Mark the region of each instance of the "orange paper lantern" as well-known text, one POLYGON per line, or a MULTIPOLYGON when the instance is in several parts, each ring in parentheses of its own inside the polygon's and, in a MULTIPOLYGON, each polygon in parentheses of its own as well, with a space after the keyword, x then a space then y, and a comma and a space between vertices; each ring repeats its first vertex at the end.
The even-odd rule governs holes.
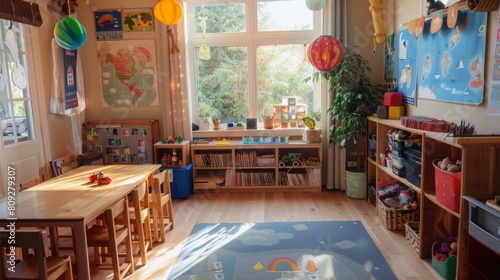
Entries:
POLYGON ((336 67, 340 62, 342 60, 344 51, 341 43, 337 39, 332 36, 328 35, 322 35, 311 42, 308 48, 308 57, 309 61, 317 70, 322 71, 329 71, 336 67))
POLYGON ((183 10, 181 5, 177 1, 173 0, 162 0, 154 7, 154 14, 157 19, 162 23, 166 25, 174 25, 179 22, 183 15, 183 10))

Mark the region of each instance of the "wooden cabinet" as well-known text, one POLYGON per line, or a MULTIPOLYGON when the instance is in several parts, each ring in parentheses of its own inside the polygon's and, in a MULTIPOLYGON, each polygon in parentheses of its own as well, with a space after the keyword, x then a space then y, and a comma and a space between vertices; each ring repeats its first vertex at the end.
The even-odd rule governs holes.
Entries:
POLYGON ((321 192, 321 162, 321 143, 306 143, 299 141, 292 141, 288 143, 264 144, 244 144, 240 141, 213 141, 208 144, 195 144, 191 145, 193 168, 194 189, 217 189, 223 191, 302 191, 321 192))
POLYGON ((419 256, 423 259, 431 259, 433 242, 446 240, 449 236, 458 236, 457 271, 456 275, 460 279, 467 279, 468 255, 468 223, 469 219, 468 202, 461 196, 491 196, 500 193, 500 137, 452 137, 444 133, 438 133, 407 128, 401 125, 399 121, 384 120, 368 117, 368 134, 376 133, 376 149, 374 153, 375 157, 367 159, 367 180, 374 182, 378 188, 388 181, 395 179, 408 186, 412 186, 418 193, 420 219, 419 228, 420 237, 419 244, 419 256), (388 168, 382 164, 380 153, 388 147, 388 132, 392 129, 405 130, 421 137, 422 156, 421 163, 421 182, 420 187, 415 186, 405 178, 396 175, 388 168), (437 199, 435 170, 432 161, 446 157, 461 161, 462 167, 460 184, 458 188, 460 192, 459 200, 460 206, 459 211, 454 211, 441 201, 437 199))
POLYGON ((190 163, 190 148, 189 141, 184 140, 180 143, 163 143, 160 141, 154 144, 154 163, 161 164, 163 168, 184 167, 190 163))

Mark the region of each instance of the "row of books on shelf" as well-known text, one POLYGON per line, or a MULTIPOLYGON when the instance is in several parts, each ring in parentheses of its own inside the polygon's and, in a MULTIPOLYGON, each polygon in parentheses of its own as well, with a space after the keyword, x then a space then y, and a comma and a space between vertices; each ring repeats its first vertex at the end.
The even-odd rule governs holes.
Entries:
POLYGON ((274 155, 275 154, 262 155, 258 155, 256 151, 250 151, 252 152, 244 153, 236 153, 236 166, 239 167, 259 167, 276 166, 276 161, 274 155))
POLYGON ((231 154, 215 154, 211 153, 209 154, 196 154, 194 160, 197 167, 231 167, 231 154))
MULTIPOLYGON (((275 184, 274 172, 249 172, 237 171, 231 169, 226 171, 224 186, 274 186, 275 184)), ((291 186, 316 186, 321 184, 321 169, 307 169, 301 170, 295 169, 291 169, 288 171, 279 171, 278 185, 291 186)))

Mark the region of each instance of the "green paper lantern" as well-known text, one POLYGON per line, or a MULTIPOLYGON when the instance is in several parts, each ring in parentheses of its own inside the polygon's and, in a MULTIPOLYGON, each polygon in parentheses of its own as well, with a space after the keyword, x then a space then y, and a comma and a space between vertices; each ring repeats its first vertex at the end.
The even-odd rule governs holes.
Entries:
POLYGON ((68 17, 63 19, 56 23, 54 30, 54 36, 57 43, 61 48, 68 50, 75 50, 81 47, 85 43, 87 38, 86 31, 83 25, 76 19, 71 17, 68 17))
POLYGON ((309 10, 314 11, 318 11, 322 9, 323 9, 324 5, 325 5, 325 1, 323 0, 306 0, 306 5, 309 10))

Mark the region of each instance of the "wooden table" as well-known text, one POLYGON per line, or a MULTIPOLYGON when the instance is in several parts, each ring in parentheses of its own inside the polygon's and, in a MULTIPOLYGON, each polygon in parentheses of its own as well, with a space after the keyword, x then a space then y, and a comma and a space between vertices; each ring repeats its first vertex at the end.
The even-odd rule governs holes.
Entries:
POLYGON ((66 173, 58 177, 51 179, 25 191, 14 194, 10 193, 10 197, 0 199, 0 226, 6 226, 14 224, 18 227, 72 227, 74 234, 78 279, 90 279, 89 258, 86 235, 86 224, 90 223, 110 206, 127 195, 134 189, 159 171, 160 164, 148 164, 146 165, 121 165, 83 166, 66 173), (113 179, 112 183, 108 185, 100 185, 90 182, 88 178, 91 174, 100 171, 113 179), (11 213, 8 206, 13 207, 13 200, 15 204, 15 212, 11 213))

